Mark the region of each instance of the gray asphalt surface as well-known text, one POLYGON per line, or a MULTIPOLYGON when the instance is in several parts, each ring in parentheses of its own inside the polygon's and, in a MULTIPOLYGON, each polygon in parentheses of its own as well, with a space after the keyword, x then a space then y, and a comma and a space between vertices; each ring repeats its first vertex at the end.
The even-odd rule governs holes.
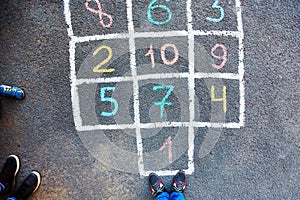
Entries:
MULTIPOLYGON (((26 92, 26 99, 22 101, 2 98, 2 116, 0 120, 0 143, 1 149, 0 158, 3 162, 9 154, 18 154, 21 158, 22 165, 18 179, 18 185, 33 168, 39 170, 43 176, 41 188, 30 199, 107 199, 111 200, 150 199, 146 177, 141 178, 139 174, 119 170, 96 159, 83 141, 75 127, 72 108, 70 79, 69 40, 64 14, 64 5, 62 1, 51 0, 32 1, 0 0, 0 83, 12 84, 23 88, 26 92)), ((295 200, 300 198, 300 181, 299 177, 300 155, 299 99, 300 95, 300 61, 299 57, 300 31, 300 2, 290 0, 242 1, 242 14, 244 30, 245 64, 245 127, 238 129, 222 129, 220 137, 212 150, 204 158, 198 153, 208 129, 200 128, 196 130, 194 162, 196 172, 187 176, 188 184, 185 194, 186 198, 191 200, 208 199, 288 199, 295 200)), ((103 1, 103 6, 119 13, 112 28, 101 32, 97 26, 91 26, 98 23, 98 16, 85 12, 81 1, 70 1, 74 16, 73 21, 75 35, 82 36, 89 34, 120 33, 127 31, 126 12, 125 1, 114 1, 103 1)), ((105 131, 107 138, 121 148, 135 152, 135 139, 126 135, 119 131, 105 131)), ((152 30, 143 24, 142 10, 146 3, 141 1, 134 1, 134 25, 145 31, 152 30)), ((80 44, 76 55, 77 71, 86 56, 97 44, 80 44)), ((180 21, 171 21, 171 25, 165 27, 162 31, 186 28, 185 24, 186 18, 180 18, 180 21)), ((163 139, 154 137, 144 141, 148 152, 163 139)), ((186 152, 169 169, 178 169, 186 166, 186 152)), ((233 106, 227 120, 236 121, 236 104, 233 97, 228 104, 233 106)), ((224 29, 236 27, 236 21, 225 19, 224 27, 215 25, 214 29, 224 29)), ((181 2, 174 2, 171 8, 186 16, 181 2)), ((196 22, 204 16, 195 13, 195 28, 210 28, 206 24, 200 25, 196 22)), ((203 5, 207 5, 202 1, 195 1, 193 9, 197 10, 203 5)), ((172 177, 167 175, 163 179, 169 188, 172 177)), ((173 130, 168 128, 161 138, 171 134, 173 130)), ((180 112, 173 116, 175 121, 180 116, 180 112)), ((147 114, 142 114, 143 120, 147 122, 147 114)), ((230 10, 227 16, 234 16, 234 12, 230 10)), ((234 90, 236 83, 228 83, 234 90)), ((228 1, 228 5, 234 5, 234 1, 228 1)), ((139 97, 147 104, 147 98, 139 97)), ((103 154, 110 150, 103 148, 103 154)), ((171 98, 176 104, 176 96, 171 98)), ((97 105, 95 109, 100 109, 102 105, 97 105)), ((200 44, 203 39, 199 38, 200 44)))

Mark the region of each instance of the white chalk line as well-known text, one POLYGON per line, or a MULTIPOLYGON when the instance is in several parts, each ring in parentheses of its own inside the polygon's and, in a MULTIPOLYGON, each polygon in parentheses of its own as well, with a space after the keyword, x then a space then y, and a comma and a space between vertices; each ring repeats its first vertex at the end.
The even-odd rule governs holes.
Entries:
POLYGON ((239 37, 239 65, 238 70, 240 78, 239 79, 240 100, 240 112, 239 121, 244 127, 245 121, 245 91, 244 72, 245 74, 244 67, 244 42, 243 44, 244 36, 243 26, 242 17, 242 13, 241 2, 240 0, 236 0, 237 17, 238 29, 239 34, 240 32, 238 39, 239 37))
POLYGON ((80 105, 78 91, 78 87, 76 87, 76 79, 75 60, 75 42, 74 44, 71 40, 70 42, 70 51, 69 49, 70 55, 70 64, 71 68, 70 70, 71 88, 71 95, 72 101, 73 115, 75 126, 75 127, 80 126, 82 125, 82 121, 80 109, 80 105))
POLYGON ((190 116, 188 130, 188 168, 186 171, 193 173, 195 168, 194 163, 194 140, 195 136, 194 131, 194 126, 192 126, 192 122, 194 121, 195 117, 195 79, 194 52, 194 34, 192 22, 193 21, 192 16, 192 11, 191 7, 192 3, 191 0, 187 0, 186 6, 187 12, 187 18, 188 22, 187 26, 188 30, 188 50, 189 68, 189 72, 190 76, 188 77, 189 87, 189 106, 190 116))
MULTIPOLYGON (((159 176, 173 176, 179 171, 177 170, 165 170, 163 171, 145 171, 142 173, 140 174, 143 176, 149 176, 149 174, 153 172, 157 174, 159 176)), ((182 169, 185 170, 185 174, 190 175, 193 173, 191 170, 187 169, 182 169)))
POLYGON ((122 33, 106 34, 102 35, 82 36, 75 36, 71 35, 71 39, 75 41, 77 43, 93 41, 101 40, 122 39, 129 39, 130 37, 137 38, 152 38, 173 37, 179 37, 191 35, 198 36, 229 36, 239 38, 241 33, 238 31, 219 31, 215 30, 209 31, 193 30, 189 32, 184 30, 180 30, 182 31, 176 31, 156 32, 136 32, 131 35, 127 33, 122 33))
POLYGON ((135 47, 135 43, 134 32, 135 34, 133 20, 132 2, 131 0, 127 0, 126 2, 127 8, 128 32, 129 36, 129 42, 130 60, 130 64, 131 72, 133 80, 133 93, 134 113, 134 118, 135 124, 138 128, 135 128, 136 136, 137 149, 138 159, 138 165, 139 171, 140 173, 144 172, 143 150, 142 137, 141 132, 139 126, 140 122, 139 103, 139 92, 138 81, 136 77, 137 76, 136 61, 135 51, 136 51, 135 47))
MULTIPOLYGON (((134 79, 138 80, 138 81, 147 80, 163 79, 180 78, 190 78, 191 75, 187 72, 185 73, 172 73, 156 74, 136 75, 135 78, 131 77, 133 76, 119 77, 113 77, 97 78, 91 79, 93 78, 85 79, 77 79, 76 81, 76 85, 86 84, 105 83, 113 82, 117 83, 119 82, 134 81, 134 79)), ((229 73, 194 73, 194 78, 201 79, 206 78, 227 79, 239 80, 240 78, 241 77, 237 74, 229 73)))
POLYGON ((73 115, 75 127, 81 126, 82 124, 82 119, 80 113, 79 97, 76 85, 76 76, 75 63, 75 59, 76 43, 72 40, 73 34, 74 36, 71 20, 71 14, 69 6, 69 0, 64 0, 64 13, 66 22, 68 26, 67 30, 68 34, 68 35, 71 39, 69 42, 69 53, 70 71, 71 91, 71 97, 72 103, 73 115))
MULTIPOLYGON (((188 31, 149 32, 147 33, 141 32, 135 33, 134 30, 132 15, 132 2, 127 0, 127 6, 128 28, 129 34, 122 34, 122 33, 102 35, 88 36, 82 37, 74 36, 71 20, 71 14, 69 6, 69 0, 64 0, 64 13, 68 27, 68 34, 71 39, 70 42, 70 59, 71 71, 70 75, 71 83, 71 91, 73 107, 74 119, 77 130, 81 131, 85 131, 96 128, 99 129, 121 129, 130 128, 131 125, 110 125, 82 126, 82 120, 80 116, 79 96, 77 88, 78 84, 87 83, 91 83, 86 79, 76 79, 75 62, 75 48, 76 43, 93 41, 97 40, 114 39, 129 39, 129 43, 131 55, 131 68, 133 77, 126 77, 129 81, 134 81, 133 88, 135 92, 134 104, 135 116, 135 125, 132 126, 136 130, 138 149, 141 154, 139 156, 139 167, 141 175, 148 176, 148 172, 144 170, 144 167, 142 153, 142 144, 138 142, 138 141, 142 141, 140 129, 146 126, 145 128, 154 126, 154 128, 160 126, 167 127, 171 125, 177 125, 170 123, 164 123, 140 124, 138 92, 138 80, 146 80, 147 76, 137 76, 136 72, 135 43, 134 38, 146 38, 184 36, 188 36, 190 45, 195 35, 204 36, 216 35, 217 36, 230 36, 239 38, 239 74, 221 74, 217 73, 213 74, 198 73, 192 74, 195 76, 189 79, 189 84, 194 85, 194 78, 218 78, 237 79, 237 75, 240 85, 240 110, 239 123, 220 123, 198 122, 191 122, 186 123, 182 122, 181 126, 186 126, 190 128, 201 127, 224 128, 239 128, 244 126, 245 99, 244 74, 244 48, 243 43, 244 35, 242 21, 241 5, 240 0, 236 0, 238 31, 210 31, 192 30, 192 24, 188 25, 188 31)), ((187 0, 187 11, 188 21, 191 22, 192 13, 191 12, 191 1, 187 0)), ((115 78, 93 79, 90 81, 101 81, 115 80, 121 82, 122 80, 118 77, 113 77, 115 78)), ((173 175, 178 171, 174 171, 157 171, 156 173, 160 175, 173 175)), ((188 174, 192 174, 194 170, 193 164, 189 162, 189 167, 186 172, 188 174)), ((194 131, 193 134, 189 134, 189 143, 191 139, 194 142, 194 131)), ((193 55, 194 50, 189 50, 189 56, 193 55)), ((189 92, 190 97, 194 95, 194 91, 189 92)), ((189 151, 189 157, 193 156, 193 152, 189 151)), ((181 73, 180 76, 186 77, 186 74, 181 73)), ((170 79, 175 75, 169 74, 170 79)), ((193 101, 189 106, 193 108, 193 101)), ((193 64, 189 64, 190 69, 193 64)), ((192 119, 193 115, 189 118, 192 119)), ((151 77, 153 79, 152 74, 151 77)))
POLYGON ((74 35, 71 21, 71 14, 69 6, 69 0, 64 0, 64 13, 66 22, 68 26, 67 30, 68 32, 68 36, 71 37, 74 35))
POLYGON ((87 132, 85 131, 104 130, 116 130, 135 129, 151 129, 167 127, 185 127, 202 128, 206 127, 211 128, 233 128, 231 129, 241 128, 243 124, 239 123, 234 123, 230 122, 226 123, 201 122, 197 122, 193 121, 194 122, 162 122, 150 123, 130 124, 117 124, 105 125, 101 124, 95 125, 84 125, 78 126, 76 127, 77 131, 82 131, 87 132))

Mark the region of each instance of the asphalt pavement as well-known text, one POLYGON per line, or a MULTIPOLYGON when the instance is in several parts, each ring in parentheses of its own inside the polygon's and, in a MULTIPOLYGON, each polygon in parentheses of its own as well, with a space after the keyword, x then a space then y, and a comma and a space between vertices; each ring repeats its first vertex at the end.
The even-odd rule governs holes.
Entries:
MULTIPOLYGON (((300 129, 299 125, 300 113, 299 99, 300 95, 300 50, 300 2, 289 0, 261 0, 241 1, 243 39, 244 71, 242 78, 238 67, 240 63, 239 35, 198 35, 194 37, 195 59, 189 57, 192 40, 188 33, 190 27, 207 32, 211 30, 239 32, 235 0, 219 1, 216 7, 204 0, 191 1, 192 23, 187 23, 186 1, 125 1, 111 0, 99 1, 103 12, 113 17, 111 22, 109 17, 99 18, 99 8, 95 2, 89 2, 89 6, 98 12, 93 12, 85 7, 84 1, 71 1, 46 0, 34 1, 0 0, 0 82, 24 88, 27 97, 21 101, 2 97, 0 126, 1 166, 9 154, 18 154, 21 159, 21 168, 17 182, 18 186, 31 170, 36 169, 42 173, 42 185, 30 199, 107 199, 112 200, 151 199, 146 175, 140 172, 158 171, 169 189, 174 171, 185 168, 190 172, 187 176, 188 185, 185 193, 186 199, 194 200, 207 199, 286 199, 295 200, 300 198, 300 129), (210 51, 215 42, 226 45, 228 59, 225 66, 217 72, 230 75, 225 78, 205 76, 215 71, 206 71, 209 63, 226 52, 220 45, 214 52, 215 58, 210 51), (103 73, 100 77, 91 71, 100 61, 92 59, 97 55, 102 62, 109 58, 111 48, 113 52, 108 67, 117 69, 110 74, 103 73), (204 73, 205 78, 186 75, 191 71, 189 63, 195 61, 195 73, 204 73), (131 24, 136 32, 151 33, 134 38, 131 24), (215 86, 215 94, 219 101, 211 101, 212 86, 215 86), (224 115, 224 89, 226 85, 227 109, 224 115), (134 55, 136 59, 136 73, 132 73, 132 66, 134 55), (199 124, 189 125, 192 115, 199 124), (128 20, 128 10, 133 12, 132 21, 128 20), (240 82, 244 83, 244 89, 241 93, 240 82), (127 7, 127 2, 132 2, 132 9, 127 7), (69 5, 70 13, 66 11, 65 5, 69 5), (245 108, 241 119, 241 106, 245 108), (155 36, 154 32, 160 32, 160 36, 155 36), (96 35, 100 38, 86 38, 96 35), (106 52, 101 58, 100 51, 106 52), (105 40, 102 35, 110 35, 105 40), (71 21, 66 20, 69 13, 71 21), (170 153, 171 143, 174 150, 170 153), (136 123, 144 124, 141 128, 136 123), (179 53, 177 60, 176 49, 179 53), (171 35, 163 36, 167 32, 171 35), (208 20, 209 15, 213 20, 208 20)), ((221 65, 225 58, 217 58, 217 65, 221 65)))

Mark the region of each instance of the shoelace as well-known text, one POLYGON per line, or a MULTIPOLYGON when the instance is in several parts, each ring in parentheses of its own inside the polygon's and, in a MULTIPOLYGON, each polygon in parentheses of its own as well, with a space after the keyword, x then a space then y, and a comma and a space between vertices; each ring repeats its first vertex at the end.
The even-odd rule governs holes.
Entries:
POLYGON ((164 188, 164 186, 162 186, 161 188, 160 183, 158 183, 156 184, 152 186, 151 186, 153 190, 152 191, 152 195, 156 196, 156 194, 163 192, 164 188))
POLYGON ((173 183, 173 190, 177 192, 179 192, 183 190, 184 190, 185 186, 185 183, 181 181, 177 181, 173 183))

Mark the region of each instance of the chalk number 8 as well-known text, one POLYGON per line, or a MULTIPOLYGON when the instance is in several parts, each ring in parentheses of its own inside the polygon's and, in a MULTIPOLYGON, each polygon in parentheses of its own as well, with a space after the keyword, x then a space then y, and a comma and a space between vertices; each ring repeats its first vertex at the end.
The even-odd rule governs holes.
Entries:
MULTIPOLYGON (((167 6, 163 5, 153 5, 159 0, 152 0, 149 5, 148 8, 147 14, 148 16, 148 20, 152 23, 156 25, 162 25, 167 23, 171 20, 172 16, 172 12, 171 11, 167 6), (164 21, 157 21, 153 19, 152 14, 151 12, 156 9, 158 9, 158 8, 162 9, 166 11, 168 15, 168 18, 164 21)), ((166 2, 170 2, 172 0, 166 0, 166 2)))

